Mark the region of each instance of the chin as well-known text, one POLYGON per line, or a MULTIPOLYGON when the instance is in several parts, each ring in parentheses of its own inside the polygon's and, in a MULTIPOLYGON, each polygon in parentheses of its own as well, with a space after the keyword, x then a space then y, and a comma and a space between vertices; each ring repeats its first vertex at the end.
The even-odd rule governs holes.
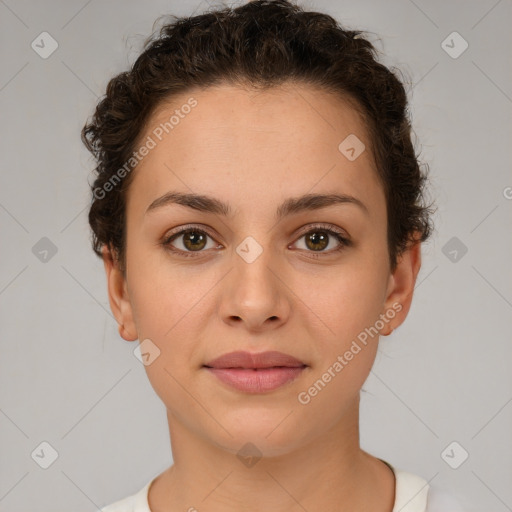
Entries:
POLYGON ((290 409, 276 411, 263 417, 259 411, 251 414, 236 413, 234 420, 230 421, 225 417, 223 425, 231 436, 221 429, 221 439, 211 439, 214 443, 235 455, 239 455, 245 451, 254 451, 256 455, 267 457, 276 457, 292 452, 307 443, 309 438, 313 434, 305 431, 304 424, 301 429, 294 421, 289 421, 293 415, 291 407, 290 409), (285 419, 289 413, 289 418, 285 419))

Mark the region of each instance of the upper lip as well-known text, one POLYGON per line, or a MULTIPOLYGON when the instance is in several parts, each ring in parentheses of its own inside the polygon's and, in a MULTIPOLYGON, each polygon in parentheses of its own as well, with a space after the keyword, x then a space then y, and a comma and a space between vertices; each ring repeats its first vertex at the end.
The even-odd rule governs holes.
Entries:
POLYGON ((223 355, 205 364, 204 366, 212 368, 260 368, 283 367, 303 367, 307 365, 301 361, 287 354, 276 351, 270 351, 259 353, 252 353, 244 351, 235 351, 223 355))

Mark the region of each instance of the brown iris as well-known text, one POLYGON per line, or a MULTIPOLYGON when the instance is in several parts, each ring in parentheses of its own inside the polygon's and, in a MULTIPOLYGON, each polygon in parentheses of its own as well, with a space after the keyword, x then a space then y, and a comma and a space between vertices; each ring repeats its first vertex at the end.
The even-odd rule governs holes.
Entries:
POLYGON ((187 250, 193 251, 197 251, 203 249, 206 243, 206 235, 202 233, 195 231, 190 231, 183 234, 183 243, 187 250))
POLYGON ((326 232, 320 231, 315 231, 305 236, 306 245, 311 249, 316 251, 325 249, 328 244, 328 240, 329 236, 326 232))

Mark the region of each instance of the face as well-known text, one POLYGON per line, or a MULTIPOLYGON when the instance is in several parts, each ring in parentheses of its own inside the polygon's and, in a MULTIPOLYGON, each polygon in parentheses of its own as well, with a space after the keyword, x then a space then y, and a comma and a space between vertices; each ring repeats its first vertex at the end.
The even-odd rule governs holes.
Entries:
POLYGON ((386 335, 406 318, 419 265, 419 245, 404 253, 395 272, 391 275, 387 245, 385 196, 373 164, 370 141, 361 118, 348 102, 308 86, 290 83, 261 93, 227 85, 191 91, 159 106, 139 140, 156 142, 135 170, 127 199, 126 222, 126 280, 104 252, 111 306, 125 339, 147 343, 150 364, 144 367, 154 389, 165 404, 170 422, 179 422, 200 437, 234 453, 249 439, 264 453, 276 455, 291 450, 356 419, 359 393, 375 359, 379 332, 386 335), (235 351, 260 352, 277 351, 296 357, 305 366, 276 389, 258 391, 240 390, 219 379, 206 365, 218 356, 235 351), (171 201, 169 193, 208 196, 201 199, 171 201), (162 129, 173 115, 172 128, 162 129))

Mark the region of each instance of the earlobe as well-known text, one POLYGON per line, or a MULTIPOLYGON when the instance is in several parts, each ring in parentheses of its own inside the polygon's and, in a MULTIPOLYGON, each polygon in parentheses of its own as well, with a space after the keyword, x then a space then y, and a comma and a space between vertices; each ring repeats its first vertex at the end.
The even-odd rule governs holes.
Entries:
POLYGON ((118 327, 118 331, 121 337, 126 341, 134 341, 139 338, 138 337, 138 336, 133 334, 125 329, 124 325, 119 323, 118 327))
POLYGON ((398 258, 396 269, 389 277, 389 281, 386 300, 384 306, 384 314, 389 317, 392 317, 381 334, 386 336, 403 323, 410 309, 417 276, 421 266, 421 243, 415 241, 409 243, 408 247, 398 258))
POLYGON ((102 248, 102 255, 107 281, 109 301, 112 312, 119 326, 118 328, 120 336, 127 341, 135 341, 138 337, 133 318, 132 308, 126 285, 126 280, 120 268, 115 252, 104 245, 102 248))

